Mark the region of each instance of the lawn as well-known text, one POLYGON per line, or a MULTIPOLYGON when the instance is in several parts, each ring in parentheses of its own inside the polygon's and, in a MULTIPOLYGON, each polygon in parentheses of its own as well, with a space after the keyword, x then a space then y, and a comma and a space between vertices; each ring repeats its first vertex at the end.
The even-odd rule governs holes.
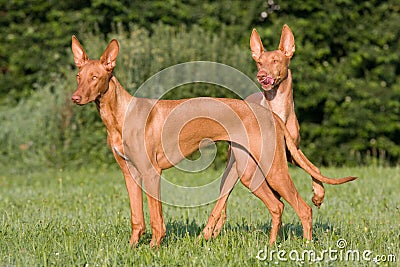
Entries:
MULTIPOLYGON (((167 228, 167 235, 159 249, 149 249, 151 235, 146 204, 145 211, 147 230, 136 248, 129 247, 130 229, 129 205, 123 177, 118 168, 100 169, 88 168, 84 170, 55 170, 17 174, 5 169, 0 176, 0 266, 193 266, 289 266, 301 264, 317 266, 375 266, 378 262, 382 266, 400 266, 400 168, 363 167, 357 168, 332 168, 322 169, 323 173, 331 177, 358 176, 359 180, 339 186, 326 186, 326 200, 320 209, 313 207, 313 242, 303 241, 300 221, 289 205, 285 205, 282 233, 276 245, 269 249, 270 215, 262 203, 240 184, 236 186, 228 203, 228 219, 219 237, 209 242, 197 238, 205 224, 214 203, 190 208, 164 205, 163 209, 167 228)), ((173 183, 188 186, 208 184, 221 172, 209 171, 199 174, 182 173, 173 168, 165 173, 166 179, 173 183)), ((297 188, 304 199, 311 205, 311 178, 300 169, 290 169, 297 188)), ((166 198, 197 199, 196 194, 188 196, 178 196, 172 192, 163 193, 166 198)))

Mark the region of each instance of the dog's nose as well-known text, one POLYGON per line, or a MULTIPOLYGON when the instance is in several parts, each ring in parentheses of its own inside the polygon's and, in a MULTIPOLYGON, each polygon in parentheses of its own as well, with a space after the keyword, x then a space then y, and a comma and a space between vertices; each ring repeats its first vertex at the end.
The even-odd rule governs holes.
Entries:
POLYGON ((72 97, 71 98, 74 103, 78 104, 81 100, 81 96, 77 95, 72 95, 72 97))
POLYGON ((259 71, 257 74, 257 80, 260 81, 264 80, 267 76, 267 73, 264 71, 259 71))

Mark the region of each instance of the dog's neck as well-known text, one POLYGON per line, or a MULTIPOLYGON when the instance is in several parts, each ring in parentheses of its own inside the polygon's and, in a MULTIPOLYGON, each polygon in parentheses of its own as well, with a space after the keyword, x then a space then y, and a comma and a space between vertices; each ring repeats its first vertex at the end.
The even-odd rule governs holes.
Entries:
POLYGON ((270 106, 273 111, 286 123, 290 113, 294 111, 293 103, 292 78, 290 70, 288 68, 288 74, 286 78, 280 83, 278 87, 268 91, 264 91, 264 95, 266 100, 270 106))
POLYGON ((122 130, 126 109, 128 108, 129 104, 133 97, 128 93, 113 75, 109 81, 108 88, 106 92, 99 97, 95 102, 101 118, 106 127, 109 134, 116 131, 122 134, 122 130))

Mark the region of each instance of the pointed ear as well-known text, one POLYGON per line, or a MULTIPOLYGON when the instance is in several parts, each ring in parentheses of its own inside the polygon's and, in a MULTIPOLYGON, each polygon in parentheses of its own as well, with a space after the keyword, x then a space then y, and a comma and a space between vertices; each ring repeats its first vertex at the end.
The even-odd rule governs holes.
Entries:
POLYGON ((100 61, 106 69, 106 70, 110 72, 114 69, 116 65, 116 61, 119 51, 119 45, 116 39, 112 39, 100 59, 100 61))
POLYGON ((291 58, 293 55, 295 51, 295 48, 294 37, 288 25, 285 24, 283 27, 280 41, 279 48, 287 57, 291 58))
POLYGON ((75 65, 79 68, 80 68, 86 64, 89 60, 89 59, 85 51, 79 41, 74 34, 72 37, 72 53, 73 51, 75 65))
POLYGON ((259 35, 256 30, 257 29, 253 29, 250 39, 250 46, 252 54, 253 59, 257 61, 260 57, 263 52, 264 52, 264 48, 259 35))

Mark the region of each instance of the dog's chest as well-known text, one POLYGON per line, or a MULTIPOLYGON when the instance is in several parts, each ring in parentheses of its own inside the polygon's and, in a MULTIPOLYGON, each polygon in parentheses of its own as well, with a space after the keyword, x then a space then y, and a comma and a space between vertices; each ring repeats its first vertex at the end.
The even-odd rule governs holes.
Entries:
POLYGON ((283 121, 285 123, 286 123, 290 112, 290 105, 288 97, 286 94, 282 94, 278 92, 273 100, 267 101, 269 105, 273 112, 277 114, 283 121))

